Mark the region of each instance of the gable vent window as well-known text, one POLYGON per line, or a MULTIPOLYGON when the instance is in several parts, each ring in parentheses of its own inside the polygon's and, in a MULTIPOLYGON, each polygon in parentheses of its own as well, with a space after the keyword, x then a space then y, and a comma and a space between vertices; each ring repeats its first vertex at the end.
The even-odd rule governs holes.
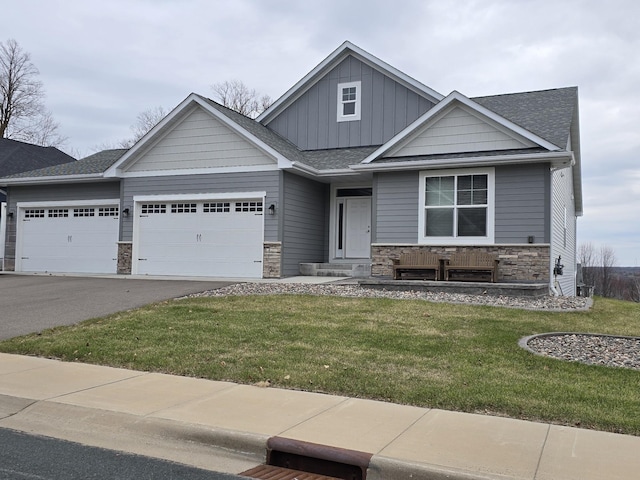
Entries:
POLYGON ((68 209, 50 209, 48 212, 48 217, 53 218, 62 218, 67 217, 69 216, 68 209))
POLYGON ((176 203, 178 204, 171 204, 171 213, 196 213, 196 204, 194 203, 185 204, 181 203, 176 203))
POLYGON ((263 204, 260 200, 260 202, 236 202, 235 207, 236 212, 263 212, 263 204))
POLYGON ((98 210, 98 216, 101 217, 117 217, 119 213, 119 208, 117 207, 100 207, 98 210))
POLYGON ((76 217, 94 217, 95 215, 95 209, 93 208, 75 208, 73 211, 73 216, 76 217))
POLYGON ((361 81, 356 82, 342 83, 338 85, 337 94, 338 92, 337 113, 337 122, 354 121, 361 120, 361 81))
POLYGON ((162 214, 166 213, 167 204, 142 204, 141 207, 141 214, 150 214, 157 213, 162 214))
POLYGON ((217 202, 215 203, 204 203, 203 208, 204 213, 230 213, 230 202, 217 202))
POLYGON ((26 209, 25 212, 24 217, 27 218, 44 218, 45 216, 45 210, 43 209, 26 209))

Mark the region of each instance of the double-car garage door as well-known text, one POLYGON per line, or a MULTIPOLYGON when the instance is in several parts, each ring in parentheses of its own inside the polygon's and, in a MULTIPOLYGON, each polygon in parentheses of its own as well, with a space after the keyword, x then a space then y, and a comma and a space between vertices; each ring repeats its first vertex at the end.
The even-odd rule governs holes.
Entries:
POLYGON ((163 202, 136 202, 136 220, 134 224, 133 273, 155 275, 179 275, 257 278, 262 277, 263 239, 264 220, 262 199, 225 200, 163 202))
MULTIPOLYGON (((262 278, 264 215, 262 199, 244 199, 233 199, 162 201, 136 201, 133 212, 132 274, 147 275, 198 276, 262 278)), ((117 201, 111 204, 103 201, 99 204, 30 205, 21 207, 18 226, 16 267, 18 271, 116 274, 121 211, 117 201)))

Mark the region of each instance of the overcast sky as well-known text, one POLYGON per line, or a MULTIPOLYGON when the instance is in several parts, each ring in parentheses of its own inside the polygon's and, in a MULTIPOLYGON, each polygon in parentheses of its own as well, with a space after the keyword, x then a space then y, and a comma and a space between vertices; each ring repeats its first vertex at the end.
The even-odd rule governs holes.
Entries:
POLYGON ((0 0, 0 42, 13 37, 32 57, 47 92, 47 105, 69 139, 66 150, 86 156, 100 146, 127 138, 138 113, 159 105, 169 111, 193 91, 213 98, 212 84, 235 78, 275 100, 343 42, 350 41, 445 96, 455 89, 469 97, 573 86, 579 86, 584 202, 584 216, 579 219, 579 242, 614 248, 618 266, 640 266, 640 9, 638 0, 356 0, 227 0, 21 0, 0 0))

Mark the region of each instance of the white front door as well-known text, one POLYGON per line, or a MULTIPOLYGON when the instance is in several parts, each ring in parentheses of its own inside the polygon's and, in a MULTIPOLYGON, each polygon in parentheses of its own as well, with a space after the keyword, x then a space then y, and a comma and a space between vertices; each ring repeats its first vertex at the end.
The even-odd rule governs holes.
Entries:
POLYGON ((371 238, 371 198, 367 197, 351 197, 345 199, 345 216, 344 220, 345 224, 345 258, 370 258, 371 238))

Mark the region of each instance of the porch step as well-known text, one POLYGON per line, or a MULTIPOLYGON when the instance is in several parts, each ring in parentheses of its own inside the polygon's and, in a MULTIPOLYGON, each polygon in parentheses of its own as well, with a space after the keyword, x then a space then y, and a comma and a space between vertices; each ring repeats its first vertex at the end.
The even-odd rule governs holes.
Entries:
POLYGON ((308 276, 348 277, 367 278, 371 276, 371 267, 370 263, 352 263, 348 264, 328 263, 300 263, 300 275, 308 276))

